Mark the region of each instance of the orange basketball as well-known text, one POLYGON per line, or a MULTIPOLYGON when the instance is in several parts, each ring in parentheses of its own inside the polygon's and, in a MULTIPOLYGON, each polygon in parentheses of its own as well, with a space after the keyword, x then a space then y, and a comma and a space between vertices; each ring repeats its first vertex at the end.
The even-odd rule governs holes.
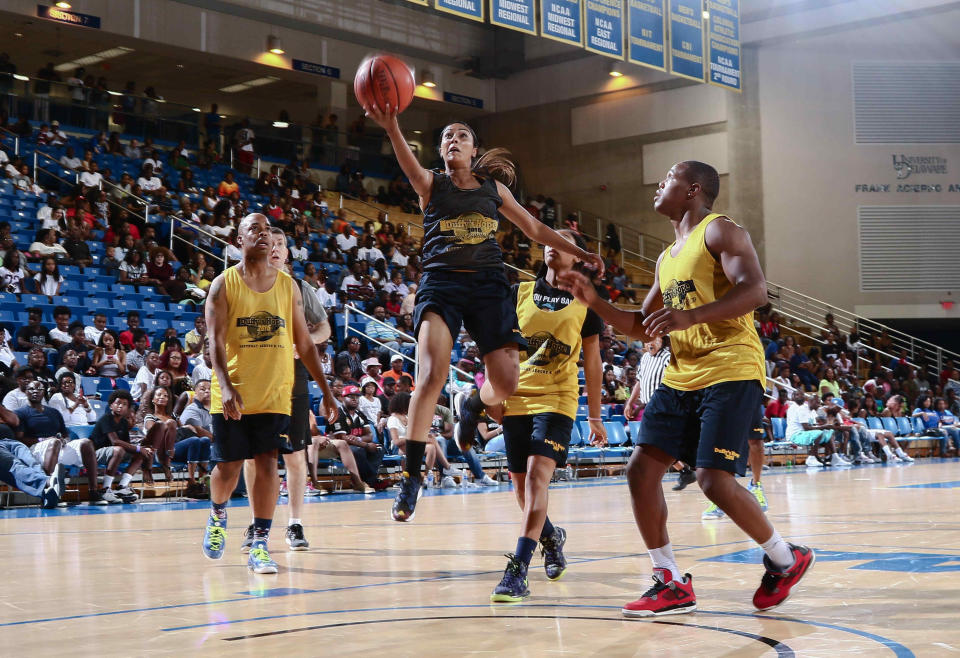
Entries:
POLYGON ((374 54, 364 59, 359 66, 354 79, 354 90, 357 100, 363 105, 376 104, 381 110, 385 110, 388 103, 401 112, 408 107, 414 97, 415 82, 413 71, 404 61, 392 55, 374 54))

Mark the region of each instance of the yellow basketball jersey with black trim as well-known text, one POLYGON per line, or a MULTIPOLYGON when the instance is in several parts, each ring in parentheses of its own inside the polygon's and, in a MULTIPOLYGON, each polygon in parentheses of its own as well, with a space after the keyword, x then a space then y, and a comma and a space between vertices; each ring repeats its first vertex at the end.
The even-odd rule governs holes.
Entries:
POLYGON ((535 282, 523 282, 517 289, 517 312, 519 328, 528 345, 526 352, 520 353, 520 372, 517 392, 505 401, 504 414, 514 416, 553 412, 575 418, 579 391, 578 380, 578 365, 582 343, 581 332, 588 309, 574 299, 564 308, 552 311, 539 308, 533 298, 535 282))
MULTIPOLYGON (((663 384, 679 390, 699 390, 718 383, 729 381, 758 380, 763 386, 766 375, 762 345, 754 326, 752 312, 733 319, 695 325, 685 330, 670 332, 671 360, 664 372, 663 384)), ((707 248, 704 237, 707 226, 722 215, 714 213, 704 218, 693 230, 676 256, 671 256, 672 244, 663 253, 659 268, 659 283, 665 307, 688 310, 710 303, 724 296, 732 287, 720 264, 707 248)))
MULTIPOLYGON (((224 293, 226 297, 228 321, 225 336, 227 367, 230 380, 241 396, 244 405, 243 414, 274 413, 290 415, 291 411, 291 396, 294 382, 293 309, 292 278, 280 270, 272 289, 259 293, 247 287, 235 265, 224 271, 224 293)), ((211 379, 211 413, 222 413, 221 389, 215 372, 211 379)))

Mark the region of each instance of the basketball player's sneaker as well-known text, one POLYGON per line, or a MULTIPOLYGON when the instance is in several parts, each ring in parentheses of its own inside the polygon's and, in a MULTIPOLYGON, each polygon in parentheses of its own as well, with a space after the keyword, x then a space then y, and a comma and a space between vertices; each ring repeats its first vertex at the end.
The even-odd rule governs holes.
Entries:
POLYGON ((254 537, 254 525, 250 524, 245 531, 243 539, 241 545, 241 553, 248 553, 253 543, 254 537))
POLYGON ((248 568, 258 574, 274 574, 278 573, 278 564, 272 560, 268 552, 266 539, 257 539, 253 543, 250 549, 248 560, 248 568))
POLYGON ((116 495, 121 499, 123 503, 128 504, 132 503, 137 502, 139 498, 135 491, 128 486, 124 487, 120 488, 116 491, 116 495))
POLYGON ((768 506, 762 484, 758 482, 753 482, 751 479, 748 489, 754 496, 763 511, 767 511, 768 506))
POLYGON ((825 464, 820 461, 816 456, 812 455, 808 455, 804 464, 808 467, 817 468, 825 466, 825 464))
POLYGON ((669 569, 654 569, 654 585, 649 589, 637 600, 623 605, 622 614, 626 617, 642 617, 659 616, 688 613, 696 610, 696 600, 692 585, 692 577, 688 572, 682 580, 674 580, 669 569))
POLYGON ((305 551, 309 549, 309 544, 305 538, 303 528, 301 524, 297 523, 287 527, 285 535, 287 543, 291 551, 305 551))
POLYGON ((226 537, 226 518, 221 519, 211 513, 206 527, 202 546, 204 555, 208 558, 214 560, 222 559, 226 537))
POLYGON ((566 533, 564 529, 556 526, 553 533, 550 537, 540 539, 541 551, 544 561, 544 567, 548 580, 557 580, 566 572, 566 560, 562 551, 566 538, 566 533))
POLYGON ((692 468, 687 467, 682 470, 679 473, 677 484, 671 489, 675 491, 681 491, 689 485, 696 481, 696 475, 692 468))
POLYGON ((764 556, 764 564, 766 571, 758 588, 753 598, 753 603, 758 611, 767 611, 773 609, 785 602, 789 597, 793 588, 815 563, 815 552, 806 546, 789 544, 794 558, 794 564, 786 570, 782 572, 776 569, 767 556, 764 556))
POLYGON ((528 565, 518 559, 512 554, 506 554, 508 562, 501 581, 495 588, 491 596, 491 602, 498 602, 513 603, 520 602, 530 595, 527 576, 528 565))
POLYGON ((725 513, 714 503, 710 503, 710 504, 702 514, 701 518, 705 520, 717 520, 721 519, 725 517, 725 513))
POLYGON ((402 522, 408 522, 414 519, 416 505, 422 491, 419 478, 412 478, 404 471, 400 486, 400 491, 398 492, 392 507, 392 517, 395 521, 402 522))
POLYGON ((478 423, 485 414, 481 413, 479 414, 475 413, 468 408, 468 402, 472 394, 458 393, 455 397, 454 404, 459 420, 455 427, 455 439, 461 451, 466 452, 471 448, 475 440, 476 431, 478 423))

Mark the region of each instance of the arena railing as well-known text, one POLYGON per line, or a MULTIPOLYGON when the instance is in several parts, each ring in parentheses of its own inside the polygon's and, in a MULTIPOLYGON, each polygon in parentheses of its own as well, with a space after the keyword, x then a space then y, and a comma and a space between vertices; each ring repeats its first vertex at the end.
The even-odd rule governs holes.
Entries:
MULTIPOLYGON (((221 261, 224 269, 229 266, 226 247, 231 243, 205 230, 202 224, 198 224, 177 214, 170 214, 169 219, 170 224, 169 249, 173 252, 175 241, 179 241, 206 255, 214 261, 221 261), (192 232, 202 233, 212 241, 220 245, 221 252, 219 256, 200 245, 197 241, 191 240, 177 233, 177 226, 181 226, 192 232)), ((183 213, 181 209, 178 213, 183 213)))
POLYGON ((13 140, 13 147, 14 155, 20 156, 20 142, 21 138, 20 135, 4 127, 0 126, 0 135, 6 138, 13 140))
POLYGON ((389 214, 387 210, 376 205, 363 200, 357 197, 344 192, 338 192, 339 196, 339 209, 352 213, 368 221, 378 221, 382 213, 384 221, 389 219, 389 214), (373 216, 364 214, 354 209, 350 208, 344 206, 344 199, 361 204, 373 210, 373 216))

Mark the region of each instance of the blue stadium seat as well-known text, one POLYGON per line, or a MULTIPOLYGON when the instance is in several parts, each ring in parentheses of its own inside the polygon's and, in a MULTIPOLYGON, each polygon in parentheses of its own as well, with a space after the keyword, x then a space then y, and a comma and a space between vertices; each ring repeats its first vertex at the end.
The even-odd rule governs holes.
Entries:
POLYGON ((884 429, 884 428, 879 417, 866 417, 866 423, 868 428, 874 430, 880 430, 884 429))
POLYGON ((101 379, 100 377, 84 376, 82 379, 82 389, 85 396, 92 397, 96 395, 100 389, 101 379))
MULTIPOLYGON (((916 433, 921 435, 923 432, 922 420, 920 424, 921 431, 915 433, 913 419, 902 417, 897 417, 896 419, 898 428, 900 432, 900 435, 905 436, 916 433)), ((914 420, 920 420, 918 417, 914 420)))
POLYGON ((899 436, 900 430, 895 418, 889 417, 882 417, 880 419, 884 429, 894 434, 899 436))

